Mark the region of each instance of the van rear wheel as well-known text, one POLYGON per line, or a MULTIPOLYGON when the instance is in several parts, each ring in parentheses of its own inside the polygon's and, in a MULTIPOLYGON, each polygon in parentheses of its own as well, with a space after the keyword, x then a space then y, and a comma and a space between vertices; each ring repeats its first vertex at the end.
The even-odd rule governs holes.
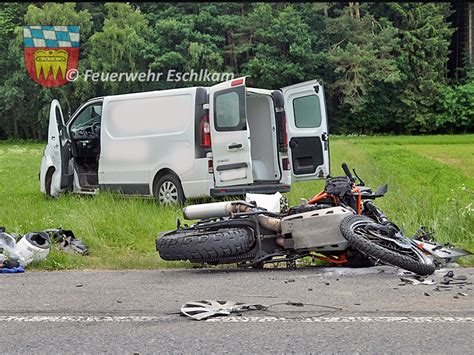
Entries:
POLYGON ((171 174, 167 174, 160 178, 155 187, 154 194, 156 201, 160 204, 167 205, 179 203, 184 203, 185 199, 183 191, 179 179, 175 176, 171 174))

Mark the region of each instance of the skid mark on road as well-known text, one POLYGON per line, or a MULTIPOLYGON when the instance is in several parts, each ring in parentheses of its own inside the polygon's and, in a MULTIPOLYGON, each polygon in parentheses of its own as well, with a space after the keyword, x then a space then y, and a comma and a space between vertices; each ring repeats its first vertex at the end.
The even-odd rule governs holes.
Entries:
MULTIPOLYGON (((418 317, 414 316, 410 317, 366 317, 362 316, 354 317, 347 316, 335 317, 306 317, 296 318, 274 317, 249 317, 241 316, 239 317, 229 316, 212 318, 205 321, 207 323, 311 323, 429 323, 433 324, 444 323, 474 323, 474 317, 418 317)), ((175 320, 181 318, 177 316, 15 316, 0 316, 0 323, 11 322, 36 323, 138 323, 159 322, 175 320)))

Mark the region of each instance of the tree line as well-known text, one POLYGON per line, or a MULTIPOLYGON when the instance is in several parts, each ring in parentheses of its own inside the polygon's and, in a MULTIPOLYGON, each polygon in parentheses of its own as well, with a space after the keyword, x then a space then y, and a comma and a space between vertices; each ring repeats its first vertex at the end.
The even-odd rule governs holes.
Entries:
POLYGON ((236 76, 249 75, 252 86, 274 89, 316 78, 324 82, 331 132, 342 134, 414 134, 470 132, 474 125, 474 71, 466 64, 457 79, 448 79, 447 68, 450 41, 454 30, 448 20, 452 12, 449 3, 361 3, 355 2, 319 3, 80 3, 3 3, 0 13, 0 138, 44 139, 46 135, 50 101, 55 98, 59 99, 66 113, 74 111, 80 103, 92 97, 186 86, 213 85, 204 81, 115 81, 97 82, 78 80, 57 88, 45 88, 31 80, 25 68, 23 50, 23 25, 80 25, 80 49, 79 72, 134 72, 152 70, 156 72, 187 72, 205 69, 214 72, 233 72, 236 76))

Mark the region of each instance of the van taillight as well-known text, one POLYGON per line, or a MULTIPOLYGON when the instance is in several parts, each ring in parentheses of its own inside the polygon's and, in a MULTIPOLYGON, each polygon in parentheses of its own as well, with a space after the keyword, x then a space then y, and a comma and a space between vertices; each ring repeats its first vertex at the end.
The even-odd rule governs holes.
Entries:
POLYGON ((283 141, 285 146, 287 147, 288 145, 287 125, 286 115, 285 111, 283 111, 282 120, 283 141))
POLYGON ((288 148, 288 139, 286 121, 286 115, 284 110, 281 110, 278 114, 279 118, 276 122, 277 126, 278 150, 280 152, 287 152, 288 148))
POLYGON ((209 121, 209 114, 205 114, 201 119, 200 124, 200 146, 206 148, 210 148, 211 146, 210 124, 209 121))
POLYGON ((288 158, 283 158, 282 161, 283 170, 287 171, 290 170, 291 166, 290 168, 290 163, 288 158))

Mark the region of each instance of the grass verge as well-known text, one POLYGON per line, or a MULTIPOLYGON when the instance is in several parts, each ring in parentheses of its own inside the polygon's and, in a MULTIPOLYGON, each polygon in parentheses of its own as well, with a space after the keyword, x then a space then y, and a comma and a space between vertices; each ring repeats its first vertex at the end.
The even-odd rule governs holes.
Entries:
MULTIPOLYGON (((31 267, 38 269, 146 269, 187 266, 191 264, 163 262, 153 246, 158 232, 174 228, 176 218, 182 217, 180 207, 159 207, 150 199, 128 198, 108 193, 102 193, 96 197, 87 196, 65 195, 55 200, 45 198, 39 191, 38 171, 44 145, 36 143, 6 142, 0 144, 0 225, 4 225, 10 232, 23 233, 61 226, 71 230, 88 245, 91 255, 87 257, 73 256, 53 250, 46 260, 31 267)), ((331 170, 333 176, 342 175, 340 164, 344 161, 355 168, 368 185, 376 188, 379 184, 389 183, 389 191, 386 197, 375 202, 411 236, 421 224, 435 230, 438 241, 448 241, 467 249, 474 250, 474 180, 472 176, 474 163, 474 135, 456 136, 388 137, 334 137, 331 142, 331 170)), ((291 204, 298 204, 301 198, 308 198, 320 191, 324 185, 323 181, 295 182, 288 196, 291 204)), ((474 265, 474 257, 463 259, 464 264, 474 265)))

